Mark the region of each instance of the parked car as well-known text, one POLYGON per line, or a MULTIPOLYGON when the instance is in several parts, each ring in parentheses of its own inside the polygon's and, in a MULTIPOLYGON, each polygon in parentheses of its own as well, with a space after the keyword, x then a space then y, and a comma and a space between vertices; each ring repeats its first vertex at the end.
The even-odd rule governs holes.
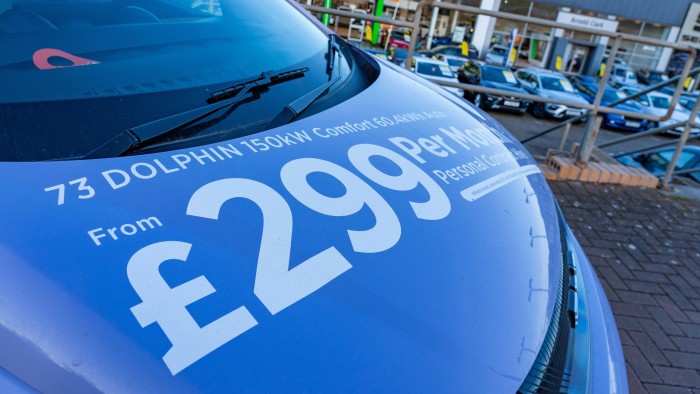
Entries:
MULTIPOLYGON (((565 100, 577 104, 589 104, 586 100, 578 94, 569 80, 562 74, 558 72, 549 70, 533 68, 523 68, 516 71, 515 75, 522 85, 529 93, 543 97, 561 100, 565 100)), ((558 119, 564 119, 583 115, 585 120, 589 110, 576 108, 561 104, 549 103, 541 103, 535 102, 529 107, 534 117, 541 118, 546 116, 558 119)))
MULTIPOLYGON (((528 93, 514 75, 511 69, 501 66, 493 65, 489 65, 477 60, 468 60, 457 72, 458 80, 463 83, 504 90, 511 92, 526 94, 528 93)), ((464 97, 468 100, 472 102, 478 107, 488 109, 497 109, 514 112, 518 114, 524 114, 527 110, 531 102, 530 101, 506 95, 498 95, 481 93, 465 90, 464 97)))
MULTIPOLYGON (((655 92, 651 92, 635 99, 651 113, 657 116, 662 116, 666 114, 672 103, 672 97, 666 94, 655 92)), ((660 127, 686 121, 691 113, 679 104, 674 107, 671 118, 660 123, 660 127)), ((626 96, 629 96, 640 92, 640 88, 628 87, 622 87, 617 91, 626 96)), ((683 127, 678 127, 667 131, 668 134, 678 135, 683 132, 683 127)), ((658 122, 652 122, 651 129, 659 126, 658 122)), ((696 133, 700 132, 700 129, 692 129, 691 132, 696 133)))
POLYGON ((384 60, 390 60, 386 51, 380 49, 368 48, 360 48, 362 49, 366 52, 384 60))
POLYGON ((398 31, 392 31, 388 38, 389 42, 388 43, 387 48, 391 48, 408 49, 410 45, 410 37, 411 39, 410 33, 406 32, 398 31))
MULTIPOLYGON (((605 127, 629 131, 643 131, 649 129, 652 125, 648 120, 615 114, 603 113, 603 124, 605 127)), ((598 85, 594 84, 581 82, 574 85, 580 95, 584 97, 589 103, 593 103, 599 89, 598 85)), ((627 96, 621 93, 612 87, 606 86, 602 98, 601 105, 606 106, 611 106, 609 105, 627 96)), ((631 100, 618 104, 614 108, 637 113, 645 115, 650 113, 645 107, 635 100, 631 100)))
POLYGON ((452 44, 452 37, 451 35, 449 36, 437 36, 433 38, 431 45, 431 47, 434 47, 440 45, 448 45, 452 44))
POLYGON ((646 85, 655 85, 665 81, 669 79, 665 72, 659 71, 651 70, 644 68, 646 69, 641 69, 636 71, 636 76, 639 83, 646 85))
POLYGON ((427 57, 434 57, 437 55, 443 55, 461 57, 465 57, 469 59, 478 59, 478 53, 477 49, 471 46, 468 46, 468 53, 465 55, 461 46, 459 45, 440 45, 433 48, 429 50, 421 50, 416 52, 421 55, 427 57))
POLYGON ((492 64, 503 65, 507 56, 508 48, 505 46, 497 45, 493 45, 495 46, 490 47, 485 56, 484 62, 492 64))
POLYGON ((637 85, 638 83, 637 78, 634 72, 630 67, 616 64, 613 67, 610 77, 611 82, 620 86, 625 85, 637 85))
POLYGON ((222 17, 192 10, 189 1, 19 0, 2 2, 0 45, 0 218, 0 339, 0 392, 95 393, 343 392, 502 393, 549 391, 627 392, 625 365, 617 329, 604 289, 562 214, 536 161, 503 126, 464 100, 411 73, 353 47, 318 22, 295 0, 220 1, 222 17))
POLYGON ((679 98, 679 104, 684 108, 689 111, 692 111, 693 107, 698 99, 698 95, 696 94, 692 94, 684 93, 686 94, 681 94, 679 98))
POLYGON ((451 70, 456 74, 459 69, 468 59, 468 58, 461 56, 444 55, 440 54, 435 54, 433 58, 447 62, 451 70))
MULTIPOLYGON (((448 63, 442 60, 424 57, 415 57, 410 70, 419 76, 435 82, 450 82, 459 83, 459 82, 455 74, 451 69, 448 63)), ((461 97, 464 94, 464 90, 454 87, 444 86, 445 89, 461 97)))
MULTIPOLYGON (((617 160, 628 166, 643 168, 655 175, 660 176, 665 175, 676 148, 666 148, 654 151, 622 156, 617 160)), ((700 146, 684 146, 674 171, 691 170, 698 169, 698 172, 692 172, 680 175, 692 179, 696 182, 700 182, 700 146)))

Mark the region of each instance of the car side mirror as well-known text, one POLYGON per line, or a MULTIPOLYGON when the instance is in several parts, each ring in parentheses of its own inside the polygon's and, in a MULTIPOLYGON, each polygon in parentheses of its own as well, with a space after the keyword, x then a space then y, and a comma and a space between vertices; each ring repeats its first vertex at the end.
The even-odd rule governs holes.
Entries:
POLYGON ((533 89, 537 89, 538 87, 538 86, 537 82, 532 81, 531 80, 530 85, 533 89))

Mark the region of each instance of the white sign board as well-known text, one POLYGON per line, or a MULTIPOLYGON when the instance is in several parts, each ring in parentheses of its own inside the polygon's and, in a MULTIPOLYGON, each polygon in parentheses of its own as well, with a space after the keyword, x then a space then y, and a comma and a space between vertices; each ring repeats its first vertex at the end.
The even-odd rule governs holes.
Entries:
POLYGON ((593 17, 585 15, 562 11, 559 11, 556 22, 566 24, 573 26, 581 27, 605 31, 612 32, 616 32, 619 23, 618 21, 601 18, 593 17))
POLYGON ((453 32, 452 41, 454 43, 461 43, 464 39, 466 32, 466 26, 456 26, 453 32))
POLYGON ((700 48, 700 3, 691 3, 677 40, 678 43, 687 44, 695 47, 700 48))

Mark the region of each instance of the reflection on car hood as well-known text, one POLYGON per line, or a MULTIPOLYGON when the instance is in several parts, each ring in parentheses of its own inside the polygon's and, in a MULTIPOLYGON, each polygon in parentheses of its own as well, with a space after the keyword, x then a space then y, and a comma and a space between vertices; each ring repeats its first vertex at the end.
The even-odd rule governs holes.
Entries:
POLYGON ((560 238, 553 199, 546 182, 525 149, 495 121, 462 101, 403 71, 396 72, 383 63, 380 79, 360 94, 324 112, 266 132, 196 148, 124 158, 44 163, 0 163, 0 180, 12 189, 1 194, 0 256, 4 264, 0 287, 3 344, 21 352, 1 352, 0 366, 39 388, 56 383, 68 391, 174 392, 246 390, 340 391, 515 392, 531 368, 551 318, 559 278, 560 238))

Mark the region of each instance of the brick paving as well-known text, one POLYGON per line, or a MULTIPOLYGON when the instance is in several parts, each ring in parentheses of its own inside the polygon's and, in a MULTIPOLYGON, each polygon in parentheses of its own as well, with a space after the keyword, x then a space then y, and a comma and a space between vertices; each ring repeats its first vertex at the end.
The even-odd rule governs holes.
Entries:
POLYGON ((562 181, 552 181, 550 185, 560 204, 568 222, 598 273, 614 312, 625 355, 630 393, 689 393, 700 394, 700 201, 669 197, 655 189, 562 181))

